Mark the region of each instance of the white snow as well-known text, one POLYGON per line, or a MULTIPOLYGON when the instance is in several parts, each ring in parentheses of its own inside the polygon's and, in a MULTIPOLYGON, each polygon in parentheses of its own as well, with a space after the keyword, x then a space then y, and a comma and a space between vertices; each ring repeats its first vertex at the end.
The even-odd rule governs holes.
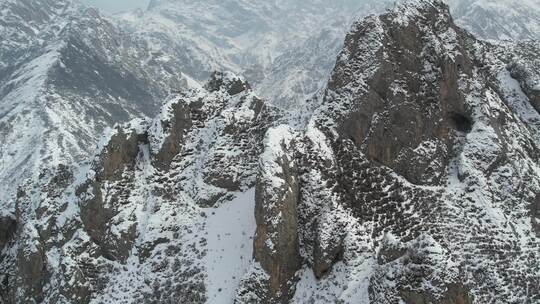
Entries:
MULTIPOLYGON (((231 304, 241 280, 251 267, 262 272, 261 267, 252 261, 254 233, 256 229, 254 214, 255 204, 255 189, 233 194, 234 198, 213 208, 204 208, 206 217, 198 216, 199 207, 192 201, 223 190, 205 184, 203 170, 209 170, 208 160, 221 153, 228 157, 242 155, 240 149, 224 150, 232 145, 222 144, 225 149, 213 151, 220 141, 227 142, 222 136, 223 124, 231 122, 248 122, 255 119, 249 96, 243 102, 241 97, 230 98, 230 107, 220 112, 221 118, 205 122, 204 127, 187 137, 186 156, 178 171, 188 180, 179 186, 183 192, 172 202, 161 201, 151 193, 157 184, 148 183, 156 173, 152 168, 148 147, 140 147, 141 154, 135 178, 137 182, 127 204, 122 207, 110 230, 113 236, 119 236, 137 222, 138 236, 135 249, 164 237, 171 244, 187 244, 183 240, 198 241, 201 230, 207 242, 203 246, 207 253, 204 257, 192 256, 183 248, 183 252, 205 268, 208 300, 209 304, 231 304), (170 228, 177 228, 183 232, 185 227, 194 228, 196 236, 188 235, 177 241, 170 228)), ((309 268, 302 269, 294 303, 333 303, 340 299, 344 303, 369 303, 370 276, 378 270, 371 238, 372 223, 356 223, 357 219, 337 209, 328 193, 329 208, 337 215, 321 219, 321 247, 331 244, 338 223, 348 223, 343 230, 348 232, 344 262, 337 263, 324 279, 318 281, 309 268), (350 257, 357 245, 363 248, 359 257, 350 257)), ((457 198, 446 209, 461 211, 468 202, 458 199, 458 195, 466 195, 486 213, 480 220, 487 220, 500 226, 509 221, 503 209, 490 201, 489 181, 480 180, 481 188, 465 194, 464 184, 457 177, 457 170, 471 172, 470 176, 480 176, 491 163, 473 156, 480 155, 495 160, 502 149, 497 143, 498 133, 484 121, 478 121, 468 137, 466 151, 451 170, 454 175, 447 187, 447 195, 457 198)), ((249 40, 255 36, 249 32, 223 43, 232 43, 231 49, 224 54, 217 52, 205 37, 184 37, 183 41, 197 43, 205 54, 190 59, 208 60, 202 64, 213 67, 223 60, 219 66, 235 66, 240 63, 225 62, 233 52, 258 56, 263 66, 269 65, 276 54, 273 50, 283 46, 271 34, 264 39, 268 49, 259 46, 254 52, 244 50, 259 42, 249 40)), ((140 288, 151 288, 142 279, 160 281, 164 273, 154 272, 150 262, 141 262, 134 249, 126 265, 112 264, 121 270, 108 284, 104 297, 130 298, 140 288)), ((280 160, 288 156, 297 133, 289 126, 283 125, 270 130, 264 142, 265 150, 260 163, 264 180, 276 187, 282 187, 280 160)), ((39 95, 49 70, 58 59, 59 52, 51 50, 22 67, 15 81, 21 85, 14 92, 18 98, 0 105, 1 112, 18 108, 17 100, 34 99, 39 95)), ((38 135, 47 128, 63 130, 69 123, 86 117, 74 115, 76 107, 70 104, 59 108, 43 108, 51 124, 43 127, 39 121, 16 122, 19 132, 13 137, 20 143, 34 143, 18 134, 38 135)), ((510 107, 521 119, 537 129, 540 120, 516 81, 506 71, 498 76, 510 107)), ((353 75, 358 80, 350 85, 350 91, 356 93, 364 89, 375 68, 370 66, 377 51, 382 45, 379 37, 383 29, 374 18, 374 32, 359 43, 359 48, 364 48, 366 66, 356 67, 363 75, 353 75)), ((78 230, 70 244, 46 252, 49 265, 57 271, 65 265, 77 265, 69 254, 79 248, 77 242, 89 242, 89 238, 83 230, 78 230)), ((312 121, 305 134, 313 143, 318 153, 328 159, 334 159, 334 153, 325 134, 318 129, 312 121)), ((178 99, 173 99, 163 109, 150 130, 153 151, 161 146, 167 134, 162 123, 170 119, 170 106, 178 99)), ((303 94, 310 91, 310 85, 301 80, 310 76, 302 70, 282 72, 286 94, 294 96, 293 83, 298 82, 303 94)), ((69 193, 70 203, 57 219, 57 225, 66 226, 78 216, 79 208, 73 193, 69 193)), ((438 51, 452 54, 456 45, 456 31, 447 31, 434 43, 438 51)), ((521 236, 519 240, 524 248, 529 240, 525 233, 531 230, 528 216, 519 221, 511 217, 517 225, 513 232, 521 236)), ((446 255, 444 246, 428 238, 426 249, 435 259, 446 255)), ((74 190, 94 173, 90 168, 79 168, 75 175, 74 190)), ((206 93, 194 77, 183 74, 188 86, 196 88, 190 99, 196 100, 195 95, 206 93)), ((417 147, 415 153, 424 154, 436 153, 436 144, 427 140, 417 147)), ((487 110, 505 110, 505 106, 499 98, 485 98, 487 110)), ((169 243, 157 244, 150 259, 164 261, 161 255, 169 243)), ((40 238, 36 226, 30 224, 23 233, 34 239, 40 238)), ((163 17, 161 26, 179 30, 183 26, 163 17)), ((147 121, 141 120, 130 124, 139 133, 148 128, 147 121)), ((103 148, 116 130, 108 129, 99 146, 103 148)), ((57 156, 68 151, 53 152, 50 157, 58 164, 62 159, 57 156)), ((320 172, 309 172, 315 181, 323 181, 320 172)), ((28 146, 14 145, 10 153, 15 154, 28 146)), ((519 139, 525 129, 509 128, 519 139)), ((60 133, 55 138, 67 137, 74 142, 76 138, 60 133)), ((273 244, 270 237, 266 245, 272 250, 273 244)), ((228 82, 235 79, 232 74, 226 74, 228 82)), ((61 101, 59 96, 50 95, 55 102, 61 101)), ((53 145, 42 145, 45 150, 52 150, 53 145)), ((518 149, 519 145, 510 143, 509 148, 518 149)), ((352 55, 344 52, 341 61, 352 55)), ((322 81, 314 86, 319 88, 326 82, 322 81)), ((536 165, 531 168, 538 173, 540 169, 536 165)), ((320 206, 320 196, 313 205, 320 206)), ((532 88, 540 90, 540 82, 532 88)), ((328 53, 323 43, 322 52, 328 53)), ((327 72, 321 69, 323 79, 327 72)), ((174 37, 190 34, 183 32, 174 37)), ((7 166, 3 159, 0 166, 7 166)), ((162 45, 156 42, 156 50, 162 45)), ((168 54, 161 59, 169 60, 168 54)), ((290 66, 288 60, 282 65, 290 66)), ((303 68, 304 62, 296 64, 303 68)))
POLYGON ((304 268, 299 272, 300 280, 297 284, 296 288, 296 292, 292 302, 296 304, 308 304, 315 303, 319 304, 337 302, 350 304, 359 303, 370 303, 369 296, 369 292, 370 278, 377 263, 374 258, 368 258, 360 262, 357 267, 351 267, 341 262, 334 265, 333 270, 326 277, 321 280, 317 280, 311 268, 304 268))
POLYGON ((241 279, 247 271, 251 264, 253 249, 253 238, 256 227, 254 214, 255 202, 255 188, 239 194, 231 202, 227 202, 216 208, 208 208, 204 210, 208 216, 206 230, 208 245, 208 252, 203 262, 207 269, 207 284, 208 304, 232 304, 241 279))
POLYGON ((306 135, 312 142, 325 158, 329 160, 334 160, 333 152, 324 133, 319 130, 314 124, 313 119, 309 124, 305 133, 306 135))
POLYGON ((285 152, 291 144, 294 137, 294 132, 290 126, 286 125, 281 125, 268 130, 264 143, 264 152, 260 158, 260 167, 262 170, 262 178, 266 181, 270 183, 275 187, 279 189, 284 183, 283 179, 279 176, 282 176, 283 170, 278 161, 285 156, 285 152))

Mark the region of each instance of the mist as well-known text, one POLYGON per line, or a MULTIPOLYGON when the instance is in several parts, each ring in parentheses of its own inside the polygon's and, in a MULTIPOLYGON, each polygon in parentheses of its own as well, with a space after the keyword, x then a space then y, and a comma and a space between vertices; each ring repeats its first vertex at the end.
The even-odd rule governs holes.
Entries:
POLYGON ((115 13, 127 10, 138 8, 146 8, 150 0, 80 0, 81 2, 90 6, 93 6, 110 13, 115 13))

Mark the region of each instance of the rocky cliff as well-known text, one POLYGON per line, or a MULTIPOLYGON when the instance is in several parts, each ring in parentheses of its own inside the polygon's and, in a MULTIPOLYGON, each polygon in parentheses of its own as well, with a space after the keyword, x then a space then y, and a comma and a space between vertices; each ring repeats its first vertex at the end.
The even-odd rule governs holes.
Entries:
POLYGON ((0 215, 0 303, 412 303, 534 303, 540 300, 540 168, 539 43, 534 41, 484 42, 456 25, 446 4, 437 0, 415 0, 401 4, 379 16, 373 15, 355 22, 345 40, 329 80, 319 98, 310 101, 306 124, 296 121, 296 114, 279 110, 257 96, 245 79, 230 73, 213 73, 205 85, 175 92, 154 119, 138 119, 110 130, 100 141, 95 156, 73 168, 57 164, 35 182, 26 183, 17 190, 15 212, 0 215))
MULTIPOLYGON (((102 146, 94 160, 72 172, 58 168, 56 175, 41 187, 26 188, 18 194, 16 217, 3 219, 0 237, 2 248, 0 298, 6 303, 79 303, 102 302, 130 303, 134 301, 204 303, 207 298, 208 259, 220 257, 220 252, 211 252, 223 242, 208 233, 226 233, 206 230, 218 209, 207 208, 232 199, 255 186, 258 159, 266 130, 279 116, 279 112, 270 108, 253 94, 244 80, 231 74, 216 73, 204 88, 191 90, 172 98, 153 121, 139 120, 114 130, 102 140, 102 146)), ((243 201, 239 207, 249 208, 249 204, 243 201)), ((244 258, 248 262, 251 255, 250 250, 244 258)), ((255 200, 247 195, 247 202, 255 200)), ((243 231, 247 235, 254 231, 243 231)))
MULTIPOLYGON (((241 300, 257 298, 265 303, 398 303, 513 303, 538 301, 539 265, 536 205, 539 189, 539 112, 535 109, 536 96, 532 89, 538 80, 537 59, 531 55, 539 50, 537 43, 517 43, 510 45, 495 45, 480 41, 455 25, 446 5, 438 1, 419 1, 400 5, 384 15, 369 17, 355 24, 348 35, 324 95, 321 106, 317 108, 305 131, 299 132, 278 149, 277 168, 278 188, 268 183, 259 193, 275 193, 273 197, 256 197, 266 204, 265 217, 259 215, 255 258, 260 263, 246 279, 245 289, 265 285, 267 292, 254 295, 241 290, 241 300), (290 245, 288 249, 281 248, 279 241, 285 237, 290 245), (273 246, 261 246, 260 237, 273 246), (290 194, 284 195, 276 189, 288 189, 290 194), (299 254, 302 261, 302 268, 296 261, 299 254)), ((260 176, 264 177, 267 170, 262 168, 260 176)))
POLYGON ((151 53, 147 43, 130 36, 113 20, 94 9, 85 7, 71 0, 1 0, 0 5, 0 127, 0 205, 4 211, 13 212, 17 187, 29 179, 37 182, 60 164, 68 165, 88 158, 93 152, 93 148, 106 128, 138 118, 154 116, 171 90, 185 88, 188 84, 179 66, 170 66, 159 54, 151 53))

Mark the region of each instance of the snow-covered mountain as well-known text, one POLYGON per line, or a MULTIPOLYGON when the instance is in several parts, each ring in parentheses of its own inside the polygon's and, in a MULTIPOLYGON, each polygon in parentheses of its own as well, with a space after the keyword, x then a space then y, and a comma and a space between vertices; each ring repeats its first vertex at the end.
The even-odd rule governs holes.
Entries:
POLYGON ((153 116, 171 90, 186 87, 186 82, 179 66, 168 66, 160 55, 151 52, 146 42, 134 39, 112 22, 93 9, 88 9, 69 0, 1 0, 0 5, 0 136, 0 207, 13 210, 13 199, 19 185, 27 178, 39 179, 60 164, 66 165, 75 160, 80 161, 92 154, 94 146, 104 129, 117 123, 139 117, 153 116))
MULTIPOLYGON (((246 76, 259 94, 279 106, 296 109, 323 87, 335 63, 335 58, 341 49, 343 40, 353 21, 373 13, 380 13, 395 4, 392 0, 334 1, 307 0, 303 1, 282 0, 278 1, 247 1, 239 0, 217 1, 153 0, 147 10, 122 14, 120 17, 136 35, 141 36, 150 41, 156 52, 170 53, 174 64, 183 66, 188 74, 202 82, 215 70, 229 70, 246 76)), ((540 7, 537 0, 522 1, 502 0, 447 0, 458 23, 482 39, 522 39, 539 38, 540 7)))
POLYGON ((487 39, 540 39, 540 0, 448 0, 458 24, 464 27, 480 37, 487 39))
POLYGON ((305 11, 297 1, 286 1, 253 3, 242 1, 219 1, 204 3, 197 1, 153 1, 147 12, 140 11, 110 18, 70 0, 1 0, 0 5, 2 40, 0 44, 0 117, 1 121, 0 174, 0 204, 13 211, 13 201, 17 186, 30 177, 34 182, 60 164, 67 164, 83 159, 91 154, 101 132, 117 123, 154 114, 167 94, 192 84, 197 85, 191 78, 204 81, 214 70, 231 70, 247 76, 261 95, 267 96, 277 104, 290 106, 302 102, 320 88, 332 67, 346 29, 354 13, 360 7, 353 1, 340 1, 327 5, 321 1, 314 1, 314 7, 305 11), (289 66, 287 57, 298 58, 289 66), (328 25, 324 20, 339 20, 328 25))
POLYGON ((9 303, 130 303, 147 301, 153 303, 202 303, 210 297, 219 297, 219 289, 227 289, 229 300, 233 297, 234 290, 251 260, 252 251, 250 243, 254 232, 254 186, 259 155, 266 130, 276 120, 278 113, 254 95, 242 79, 230 74, 216 74, 206 87, 188 91, 171 99, 154 120, 139 121, 117 128, 104 138, 102 147, 94 159, 74 172, 65 170, 44 182, 40 190, 36 186, 18 197, 17 242, 2 254, 0 298, 9 303), (220 201, 229 203, 219 208, 220 201), (49 231, 44 239, 43 229, 49 231))
MULTIPOLYGON (((325 86, 352 20, 392 7, 391 1, 321 1, 317 0, 295 1, 290 0, 272 1, 204 1, 168 0, 152 1, 148 9, 109 17, 68 0, 1 0, 0 5, 2 40, 0 44, 0 138, 2 143, 0 151, 0 202, 12 209, 17 186, 28 178, 38 179, 57 165, 83 159, 91 154, 100 132, 116 123, 153 114, 168 93, 187 86, 191 79, 204 82, 214 70, 232 71, 245 76, 258 94, 273 104, 299 112, 298 116, 309 116, 311 103, 305 103, 325 86)), ((450 0, 457 23, 483 38, 533 38, 538 36, 539 7, 535 1, 476 1, 450 0)))
POLYGON ((539 42, 495 44, 480 41, 454 24, 446 6, 440 1, 414 1, 399 5, 386 14, 369 17, 355 24, 349 34, 323 96, 322 104, 316 110, 306 129, 299 131, 283 125, 269 130, 270 145, 265 146, 257 183, 256 208, 257 230, 254 243, 256 263, 248 274, 238 294, 240 303, 532 303, 540 301, 540 245, 538 204, 540 200, 539 133, 540 114, 537 102, 540 92, 536 87, 540 79, 538 55, 540 48, 539 42))
POLYGON ((325 81, 335 62, 335 58, 341 48, 344 36, 354 18, 383 10, 390 1, 322 1, 318 0, 296 1, 289 0, 271 1, 253 1, 235 0, 219 1, 157 0, 151 2, 148 10, 120 15, 136 35, 148 40, 157 49, 173 54, 177 64, 182 65, 193 78, 202 81, 215 70, 228 70, 245 75, 260 95, 281 106, 294 107, 302 103, 324 85, 325 81))
MULTIPOLYGON (((0 303, 421 303, 534 303, 540 301, 540 95, 540 44, 536 41, 484 42, 455 25, 447 6, 436 0, 412 0, 381 15, 373 15, 353 23, 331 72, 318 99, 308 101, 307 125, 291 123, 291 114, 273 106, 273 102, 257 96, 256 91, 244 78, 229 72, 211 74, 205 85, 174 92, 153 119, 138 119, 110 130, 101 139, 96 155, 72 169, 48 163, 55 170, 25 184, 18 191, 15 212, 0 216, 0 303)), ((235 28, 231 22, 231 35, 210 32, 212 19, 243 11, 233 5, 228 12, 192 0, 181 3, 203 11, 179 18, 178 8, 168 1, 153 2, 149 12, 138 13, 149 25, 147 32, 138 20, 130 20, 129 41, 138 41, 149 50, 137 54, 153 54, 159 69, 193 72, 183 59, 172 56, 181 42, 166 42, 186 17, 209 16, 204 43, 193 43, 190 47, 209 45, 220 53, 209 66, 223 67, 222 58, 234 69, 243 69, 242 60, 233 61, 235 28), (156 27, 158 23, 167 25, 161 37, 156 27), (225 47, 219 49, 212 40, 220 38, 225 47)), ((310 53, 322 55, 338 36, 322 30, 270 60, 285 71, 289 64, 302 72, 302 67, 320 64, 311 57, 287 61, 303 45, 309 45, 310 53)), ((241 18, 236 21, 257 31, 263 19, 241 18)), ((142 105, 137 99, 132 103, 118 99, 123 110, 142 105)), ((119 87, 108 81, 95 92, 119 87)), ((289 2, 271 1, 267 5, 293 5, 289 2)), ((88 114, 75 116, 76 121, 93 116, 88 114)), ((324 76, 322 72, 310 74, 315 79, 324 76)), ((87 86, 98 80, 85 77, 87 86)), ((56 79, 52 69, 45 79, 56 79)), ((107 20, 91 17, 98 25, 107 20)), ((67 68, 78 66, 61 61, 67 68)))

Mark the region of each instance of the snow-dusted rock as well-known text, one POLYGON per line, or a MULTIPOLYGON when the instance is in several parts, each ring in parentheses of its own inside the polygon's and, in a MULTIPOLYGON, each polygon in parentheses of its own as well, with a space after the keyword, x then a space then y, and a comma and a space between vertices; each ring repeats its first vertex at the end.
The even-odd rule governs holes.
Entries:
POLYGON ((299 181, 294 149, 294 132, 289 126, 281 125, 268 131, 265 141, 265 149, 260 158, 259 171, 256 190, 256 205, 255 212, 257 227, 254 243, 254 258, 269 275, 266 285, 262 292, 261 301, 269 301, 276 300, 284 303, 294 294, 295 273, 300 269, 301 261, 298 251, 298 222, 297 207, 299 196, 299 181), (265 294, 265 288, 269 291, 265 294))
MULTIPOLYGON (((297 153, 297 169, 300 173, 300 197, 297 202, 299 249, 304 266, 294 279, 298 281, 292 302, 363 303, 479 303, 535 301, 540 295, 535 287, 538 283, 539 243, 537 232, 537 196, 540 191, 538 126, 539 114, 534 108, 534 99, 525 93, 530 89, 526 79, 534 79, 536 58, 523 53, 534 53, 535 44, 492 44, 478 40, 455 25, 445 4, 434 0, 417 0, 399 5, 386 14, 367 18, 356 23, 348 35, 320 105, 316 109, 304 135, 301 131, 293 140, 298 143, 282 153, 297 153), (513 62, 520 61, 525 79, 513 79, 513 62)), ((282 256, 284 264, 291 256, 282 256)), ((287 303, 277 296, 276 302, 287 303)))
POLYGON ((170 91, 188 86, 179 66, 170 66, 153 58, 147 43, 127 35, 114 21, 96 11, 69 0, 50 1, 46 0, 2 0, 0 4, 0 37, 0 127, 0 207, 14 211, 14 201, 18 186, 28 179, 36 181, 60 164, 66 165, 88 158, 92 153, 101 133, 107 128, 130 120, 154 115, 170 91))
POLYGON ((259 156, 262 152, 264 135, 271 123, 278 122, 279 112, 269 107, 251 91, 242 78, 229 74, 214 74, 207 87, 185 91, 173 97, 154 120, 136 121, 116 128, 105 136, 99 152, 90 163, 81 165, 73 172, 60 170, 47 182, 22 188, 17 201, 17 232, 2 255, 0 266, 2 277, 1 297, 10 303, 26 302, 95 303, 107 302, 130 303, 137 301, 203 303, 219 289, 227 287, 231 298, 244 272, 240 271, 234 278, 208 276, 214 273, 227 273, 214 270, 222 263, 223 249, 246 248, 238 251, 246 256, 228 259, 247 270, 252 253, 252 241, 255 228, 244 214, 254 214, 255 197, 254 191, 259 156), (241 228, 254 230, 234 230, 235 236, 229 236, 219 223, 225 219, 216 218, 214 205, 224 217, 227 213, 241 228), (236 240, 235 248, 223 245, 222 238, 236 240), (239 217, 227 210, 240 210, 239 217))
MULTIPOLYGON (((37 11, 30 1, 3 0, 1 8, 21 4, 20 22, 7 28, 11 40, 1 45, 4 55, 17 56, 19 65, 2 60, 0 84, 7 97, 1 100, 9 125, 0 132, 22 144, 4 154, 25 159, 30 152, 29 171, 34 178, 20 184, 12 208, 0 211, 0 302, 15 303, 408 303, 517 303, 538 301, 540 228, 540 115, 538 111, 538 42, 482 42, 455 25, 446 5, 436 0, 414 0, 396 6, 384 15, 368 17, 353 24, 332 72, 325 48, 336 48, 341 24, 319 38, 290 33, 319 32, 326 17, 325 5, 332 5, 333 14, 358 3, 318 1, 306 11, 298 11, 308 1, 277 1, 252 4, 247 1, 153 1, 149 11, 121 17, 131 19, 129 40, 118 27, 91 9, 82 14, 67 2, 41 0, 37 11), (325 87, 302 114, 280 112, 255 95, 245 79, 230 72, 210 74, 215 67, 244 71, 254 61, 267 73, 275 63, 280 67, 268 83, 279 82, 274 94, 302 79, 316 79, 310 90, 325 87), (165 94, 168 87, 173 93, 154 119, 145 119, 147 102, 165 94), (88 144, 98 142, 98 153, 73 168, 65 165, 88 144), (201 78, 211 74, 211 80, 202 87, 190 78, 182 79, 181 68, 201 78), (144 117, 107 130, 100 141, 97 130, 132 117, 144 117), (284 41, 275 42, 276 29, 295 25, 284 41), (74 139, 73 150, 56 149, 58 141, 74 139), (181 25, 200 22, 204 36, 181 25), (300 78, 286 76, 317 65, 300 78), (43 109, 47 119, 32 125, 43 109), (177 90, 176 84, 192 86, 192 90, 177 90), (32 52, 8 53, 18 48, 32 52), (37 83, 40 90, 27 90, 37 83)), ((282 90, 286 99, 301 91, 282 90)))

